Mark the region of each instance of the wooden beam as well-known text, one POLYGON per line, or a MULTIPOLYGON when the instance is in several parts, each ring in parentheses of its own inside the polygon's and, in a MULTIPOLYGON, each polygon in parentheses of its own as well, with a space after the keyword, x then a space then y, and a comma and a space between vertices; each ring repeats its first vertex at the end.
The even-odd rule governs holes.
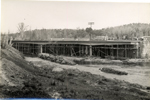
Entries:
POLYGON ((118 58, 118 43, 117 45, 117 60, 118 58))

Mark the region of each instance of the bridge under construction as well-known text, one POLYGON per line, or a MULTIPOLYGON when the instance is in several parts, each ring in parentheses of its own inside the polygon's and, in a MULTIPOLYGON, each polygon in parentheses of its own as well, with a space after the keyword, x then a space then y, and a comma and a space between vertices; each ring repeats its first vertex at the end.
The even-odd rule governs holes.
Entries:
POLYGON ((32 54, 37 55, 40 53, 47 53, 55 55, 73 56, 93 56, 103 58, 121 59, 132 58, 139 58, 140 56, 141 49, 140 45, 140 41, 122 40, 119 41, 119 40, 97 41, 60 41, 24 41, 15 40, 13 41, 12 41, 14 49, 15 48, 24 54, 32 54))

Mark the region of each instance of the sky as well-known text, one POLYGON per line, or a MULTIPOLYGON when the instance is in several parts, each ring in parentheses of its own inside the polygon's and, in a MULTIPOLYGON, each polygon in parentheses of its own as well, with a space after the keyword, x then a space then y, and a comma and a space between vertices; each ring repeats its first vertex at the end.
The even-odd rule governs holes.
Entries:
POLYGON ((47 29, 65 29, 63 28, 70 29, 78 29, 76 28, 84 29, 88 27, 89 27, 88 22, 94 22, 93 29, 100 29, 110 27, 133 23, 150 23, 150 2, 148 3, 133 3, 129 2, 129 3, 106 2, 76 1, 51 1, 21 0, 2 0, 1 3, 1 32, 6 32, 14 33, 18 31, 17 27, 19 23, 23 22, 27 26, 27 30, 32 29, 30 30, 46 28, 47 29))

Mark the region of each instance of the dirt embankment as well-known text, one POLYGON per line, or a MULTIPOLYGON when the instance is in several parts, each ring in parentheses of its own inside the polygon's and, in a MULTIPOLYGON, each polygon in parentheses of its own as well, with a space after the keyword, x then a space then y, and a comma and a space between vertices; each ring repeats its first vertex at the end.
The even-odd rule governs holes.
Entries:
POLYGON ((35 80, 34 82, 33 80, 39 72, 36 68, 29 63, 24 60, 24 56, 18 51, 15 49, 11 47, 7 47, 6 49, 1 49, 1 63, 2 61, 0 68, 0 98, 24 97, 45 97, 46 95, 46 93, 45 92, 41 92, 44 94, 41 94, 39 93, 44 90, 40 89, 42 90, 39 90, 40 86, 36 86, 37 83, 39 83, 35 80), (36 87, 32 88, 32 87, 34 83, 34 86, 36 87), (32 84, 30 84, 31 82, 32 84))
POLYGON ((63 98, 84 99, 91 99, 112 100, 149 100, 150 96, 150 94, 145 87, 135 84, 131 84, 127 82, 123 81, 108 79, 102 76, 98 75, 94 75, 90 73, 86 72, 82 72, 76 69, 65 69, 61 68, 58 66, 51 66, 53 65, 37 67, 33 64, 25 61, 18 51, 12 48, 9 49, 2 49, 2 59, 1 57, 2 64, 1 69, 1 73, 3 77, 1 77, 4 81, 0 86, 0 94, 1 98, 10 98, 14 97, 16 98, 20 97, 24 98, 27 97, 42 98, 40 97, 47 98, 63 98))

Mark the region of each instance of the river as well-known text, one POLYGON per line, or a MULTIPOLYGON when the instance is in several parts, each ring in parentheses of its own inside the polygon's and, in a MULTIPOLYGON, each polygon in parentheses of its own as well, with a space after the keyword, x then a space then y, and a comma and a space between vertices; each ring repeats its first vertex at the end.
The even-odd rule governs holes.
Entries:
POLYGON ((81 71, 89 72, 93 74, 101 75, 107 78, 122 80, 132 83, 139 84, 145 86, 150 86, 150 66, 147 65, 143 66, 125 65, 99 65, 101 64, 97 65, 91 65, 93 64, 87 65, 73 65, 75 66, 67 65, 61 65, 56 63, 41 59, 37 57, 25 57, 26 60, 29 61, 33 62, 35 65, 39 66, 39 67, 44 65, 45 66, 50 66, 54 65, 65 69, 79 69, 81 71), (106 73, 99 70, 100 68, 104 68, 103 67, 111 68, 117 70, 124 71, 128 73, 128 75, 118 75, 106 73))

